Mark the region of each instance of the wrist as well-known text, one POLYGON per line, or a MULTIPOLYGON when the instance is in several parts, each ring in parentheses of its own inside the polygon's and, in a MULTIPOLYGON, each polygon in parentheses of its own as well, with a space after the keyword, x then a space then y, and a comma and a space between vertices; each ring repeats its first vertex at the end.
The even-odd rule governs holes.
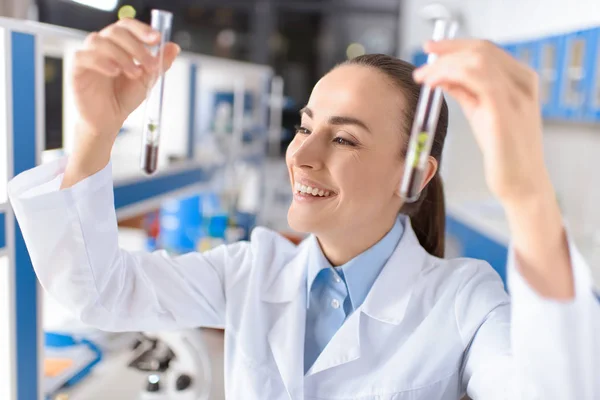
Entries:
POLYGON ((569 255, 568 244, 561 212, 554 191, 551 186, 547 190, 533 192, 526 197, 515 197, 512 201, 504 203, 505 210, 511 233, 511 241, 517 262, 517 267, 521 274, 536 292, 544 297, 558 299, 571 299, 574 295, 574 289, 572 271, 569 255))
POLYGON ((548 205, 553 202, 557 203, 556 194, 550 178, 547 173, 539 177, 529 176, 524 183, 512 185, 516 189, 509 191, 498 197, 507 213, 512 211, 517 212, 526 208, 533 208, 540 205, 548 205))
POLYGON ((553 226, 560 225, 561 231, 563 226, 561 213, 555 191, 549 178, 537 180, 537 187, 527 192, 505 198, 501 200, 510 226, 512 231, 537 230, 545 226, 553 226))
POLYGON ((77 126, 74 150, 70 156, 64 175, 63 182, 61 186, 64 189, 72 186, 82 180, 102 170, 109 163, 112 149, 116 135, 105 132, 96 131, 87 127, 83 124, 78 124, 77 126))

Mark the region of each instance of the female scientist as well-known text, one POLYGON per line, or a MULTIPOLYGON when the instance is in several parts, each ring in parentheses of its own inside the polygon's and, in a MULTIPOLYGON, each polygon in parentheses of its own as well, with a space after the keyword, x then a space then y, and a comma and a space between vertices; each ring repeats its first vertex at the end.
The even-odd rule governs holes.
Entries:
MULTIPOLYGON (((301 124, 286 156, 293 198, 288 217, 291 228, 312 234, 297 247, 273 231, 257 227, 250 241, 172 258, 165 253, 131 253, 119 248, 110 159, 111 148, 122 122, 143 101, 149 73, 157 65, 144 46, 158 40, 148 26, 129 18, 90 35, 75 57, 72 77, 79 117, 76 151, 66 160, 38 167, 19 175, 10 184, 10 196, 37 274, 44 288, 85 322, 101 329, 115 331, 163 330, 207 326, 226 329, 225 363, 226 393, 230 399, 458 399, 465 393, 475 399, 600 399, 600 305, 596 302, 588 267, 568 240, 543 157, 541 122, 535 73, 489 43, 476 40, 457 40, 428 43, 425 50, 440 55, 435 63, 416 70, 405 62, 383 55, 361 56, 336 67, 319 81, 302 113, 301 124), (419 93, 417 81, 441 87, 461 105, 483 153, 487 183, 504 208, 510 226, 512 242, 509 265, 510 300, 497 273, 484 262, 468 259, 444 260, 444 199, 438 170, 448 121, 448 108, 444 105, 419 204, 404 204, 398 194, 409 132, 419 93)), ((168 44, 165 57, 170 64, 179 51, 175 44, 168 44)))

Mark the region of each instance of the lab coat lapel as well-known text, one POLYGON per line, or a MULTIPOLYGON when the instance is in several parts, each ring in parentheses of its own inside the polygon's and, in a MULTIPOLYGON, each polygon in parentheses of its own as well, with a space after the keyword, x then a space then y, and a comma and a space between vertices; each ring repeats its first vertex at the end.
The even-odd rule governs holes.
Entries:
POLYGON ((305 320, 305 316, 306 310, 305 305, 299 298, 285 305, 279 320, 277 320, 268 334, 268 339, 274 359, 287 391, 290 397, 298 398, 302 398, 302 396, 291 395, 303 386, 303 379, 305 320))
MULTIPOLYGON (((412 293, 413 286, 427 259, 427 253, 421 246, 410 224, 410 219, 404 218, 405 231, 399 243, 380 273, 363 304, 349 317, 327 345, 308 372, 307 376, 359 359, 361 355, 361 343, 366 341, 361 336, 361 332, 372 331, 378 332, 374 330, 361 329, 361 325, 374 322, 398 325, 402 321, 412 293)), ((367 343, 377 342, 377 338, 368 337, 367 343)))
POLYGON ((404 224, 405 228, 402 238, 370 290, 363 304, 362 312, 371 318, 386 323, 396 325, 401 324, 411 298, 415 283, 424 266, 431 256, 426 251, 420 244, 408 218, 405 218, 404 224))
POLYGON ((355 360, 359 358, 361 354, 360 339, 360 333, 361 313, 359 308, 343 324, 323 350, 313 365, 307 373, 307 377, 320 372, 355 360))
POLYGON ((306 278, 306 267, 310 243, 314 239, 310 238, 302 243, 298 253, 288 264, 284 266, 279 275, 272 283, 267 291, 263 296, 263 300, 269 303, 273 316, 273 323, 267 334, 268 342, 277 368, 290 398, 303 398, 304 354, 304 345, 306 310, 306 295, 304 290, 306 278))

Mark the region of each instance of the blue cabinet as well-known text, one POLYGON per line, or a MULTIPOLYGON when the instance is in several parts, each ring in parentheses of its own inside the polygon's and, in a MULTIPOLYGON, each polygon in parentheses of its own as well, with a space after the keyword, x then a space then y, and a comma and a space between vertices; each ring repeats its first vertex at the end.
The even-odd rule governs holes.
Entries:
MULTIPOLYGON (((536 71, 539 77, 539 93, 542 115, 545 120, 551 120, 577 122, 600 123, 600 27, 597 27, 520 42, 497 43, 501 48, 516 59, 528 65, 536 71)), ((425 64, 428 56, 420 50, 412 55, 412 62, 418 66, 425 64)))
POLYGON ((455 241, 459 243, 460 249, 460 256, 463 257, 473 258, 487 261, 500 276, 506 287, 507 283, 507 277, 506 270, 508 258, 508 249, 505 245, 494 240, 483 234, 454 216, 448 215, 446 219, 446 234, 455 241))
POLYGON ((516 58, 517 56, 517 45, 512 43, 508 44, 501 45, 499 46, 507 52, 507 53, 516 58))
POLYGON ((572 120, 579 121, 583 120, 586 107, 587 94, 589 87, 589 79, 590 71, 588 70, 589 60, 592 54, 591 41, 591 31, 588 30, 584 31, 579 31, 565 35, 564 38, 561 71, 559 82, 560 88, 559 92, 558 113, 560 118, 564 120, 572 120))
POLYGON ((586 94, 586 106, 584 114, 585 121, 590 122, 600 122, 600 28, 596 28, 588 31, 588 42, 589 56, 587 60, 586 70, 590 72, 586 75, 586 85, 587 89, 586 94))
POLYGON ((540 62, 539 57, 539 45, 538 41, 528 41, 514 45, 513 44, 514 49, 513 51, 516 58, 523 63, 527 65, 536 71, 538 71, 540 62))
POLYGON ((555 36, 536 41, 538 61, 538 74, 540 78, 539 87, 539 93, 543 117, 546 119, 554 119, 559 118, 560 114, 559 109, 559 94, 562 59, 562 55, 564 52, 564 38, 561 36, 555 36))

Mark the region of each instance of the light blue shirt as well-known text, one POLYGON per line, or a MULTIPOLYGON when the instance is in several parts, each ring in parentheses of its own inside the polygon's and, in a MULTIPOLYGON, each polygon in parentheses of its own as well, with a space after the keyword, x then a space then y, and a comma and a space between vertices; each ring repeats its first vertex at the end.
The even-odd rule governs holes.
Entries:
POLYGON ((372 286, 383 267, 397 246, 402 236, 404 228, 399 217, 392 229, 377 243, 342 266, 332 267, 324 255, 319 246, 314 246, 309 255, 307 278, 307 306, 304 363, 305 374, 314 363, 325 347, 343 323, 364 301, 372 286))

